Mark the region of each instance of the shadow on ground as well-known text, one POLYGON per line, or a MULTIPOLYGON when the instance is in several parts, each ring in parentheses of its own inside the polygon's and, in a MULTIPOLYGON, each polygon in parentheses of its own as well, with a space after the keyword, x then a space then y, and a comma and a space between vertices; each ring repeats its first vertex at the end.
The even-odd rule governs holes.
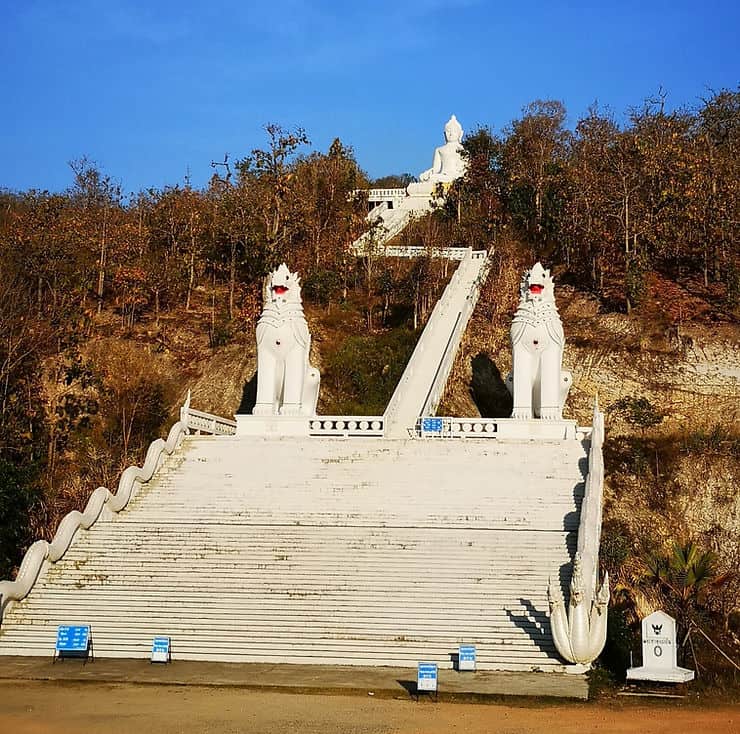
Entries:
POLYGON ((251 379, 244 384, 241 401, 236 412, 238 414, 251 414, 256 403, 257 387, 257 372, 255 372, 251 379))
POLYGON ((472 376, 470 392, 471 397, 483 418, 508 418, 511 414, 513 405, 512 398, 497 366, 486 353, 481 352, 471 360, 472 376))

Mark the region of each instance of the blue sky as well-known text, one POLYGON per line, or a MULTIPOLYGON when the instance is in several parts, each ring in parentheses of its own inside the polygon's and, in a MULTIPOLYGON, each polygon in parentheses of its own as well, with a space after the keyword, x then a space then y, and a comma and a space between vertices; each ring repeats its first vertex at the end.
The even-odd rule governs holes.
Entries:
POLYGON ((485 123, 497 130, 517 116, 525 104, 537 98, 563 100, 572 125, 596 99, 619 116, 662 87, 669 92, 668 105, 696 105, 709 89, 735 88, 740 78, 740 2, 555 2, 501 3, 490 0, 381 0, 362 2, 213 0, 209 2, 158 0, 0 0, 0 188, 63 190, 72 180, 67 161, 87 155, 129 191, 181 182, 189 169, 194 185, 206 183, 212 159, 237 158, 266 143, 262 126, 269 122, 305 127, 315 149, 326 150, 335 136, 354 148, 359 164, 373 177, 395 172, 418 172, 430 166, 433 149, 442 141, 442 126, 453 111, 467 131, 485 123))

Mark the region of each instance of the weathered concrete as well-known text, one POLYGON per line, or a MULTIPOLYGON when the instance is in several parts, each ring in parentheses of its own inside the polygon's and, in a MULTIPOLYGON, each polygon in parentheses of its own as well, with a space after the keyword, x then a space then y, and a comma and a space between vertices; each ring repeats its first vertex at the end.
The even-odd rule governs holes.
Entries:
MULTIPOLYGON (((51 658, 8 656, 1 659, 0 680, 33 680, 197 686, 234 687, 257 690, 283 690, 287 692, 356 694, 389 697, 416 694, 416 669, 384 667, 219 663, 183 661, 176 660, 167 665, 128 659, 99 659, 85 663, 72 659, 52 664, 51 658)), ((585 676, 547 673, 508 673, 489 671, 466 673, 439 669, 439 698, 472 699, 489 697, 516 696, 571 698, 584 700, 588 699, 588 686, 585 676)))

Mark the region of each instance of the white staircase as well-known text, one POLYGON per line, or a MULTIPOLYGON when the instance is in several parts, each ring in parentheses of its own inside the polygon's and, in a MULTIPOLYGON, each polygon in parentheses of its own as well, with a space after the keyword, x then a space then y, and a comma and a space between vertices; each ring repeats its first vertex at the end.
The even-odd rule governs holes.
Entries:
POLYGON ((57 624, 91 624, 96 656, 147 658, 153 635, 170 634, 175 659, 414 666, 421 659, 449 667, 459 642, 476 644, 480 669, 560 670, 563 664, 554 651, 546 609, 547 577, 560 567, 565 587, 575 546, 586 461, 585 447, 578 441, 512 442, 481 440, 273 439, 190 436, 148 487, 143 488, 126 509, 111 520, 80 531, 64 557, 45 571, 27 598, 8 609, 0 629, 0 654, 52 655, 57 624))

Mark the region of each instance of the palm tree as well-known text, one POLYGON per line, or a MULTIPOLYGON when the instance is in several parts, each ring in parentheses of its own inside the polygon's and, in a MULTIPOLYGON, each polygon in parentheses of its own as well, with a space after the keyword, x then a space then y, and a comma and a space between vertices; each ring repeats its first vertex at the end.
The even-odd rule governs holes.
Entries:
POLYGON ((667 604, 675 611, 679 626, 686 630, 697 610, 700 594, 704 588, 712 583, 716 576, 716 554, 711 551, 702 551, 692 540, 684 544, 674 541, 670 551, 665 555, 651 554, 644 560, 646 569, 645 580, 657 583, 667 604))

